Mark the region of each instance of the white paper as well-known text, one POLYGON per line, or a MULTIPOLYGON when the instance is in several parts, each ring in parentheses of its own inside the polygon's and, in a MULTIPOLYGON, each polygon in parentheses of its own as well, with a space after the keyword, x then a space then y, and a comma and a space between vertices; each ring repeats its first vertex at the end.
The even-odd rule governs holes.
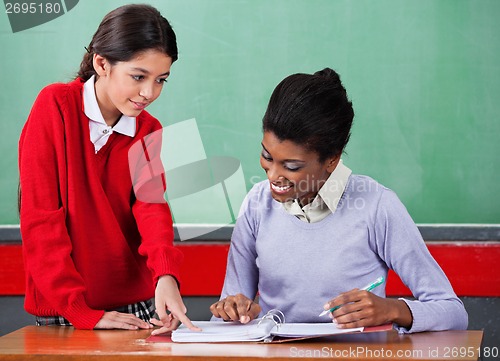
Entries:
POLYGON ((340 329, 332 322, 328 323, 285 323, 280 325, 272 330, 272 334, 275 336, 286 337, 297 337, 320 336, 332 335, 346 333, 358 332, 362 332, 364 328, 363 327, 346 329, 340 329))
POLYGON ((177 342, 234 342, 261 341, 275 336, 295 338, 306 337, 322 336, 363 331, 363 327, 347 329, 338 329, 334 323, 285 323, 278 326, 273 320, 267 319, 258 319, 245 324, 238 322, 196 321, 192 322, 203 330, 200 332, 192 331, 183 325, 176 330, 172 332, 172 341, 177 342))

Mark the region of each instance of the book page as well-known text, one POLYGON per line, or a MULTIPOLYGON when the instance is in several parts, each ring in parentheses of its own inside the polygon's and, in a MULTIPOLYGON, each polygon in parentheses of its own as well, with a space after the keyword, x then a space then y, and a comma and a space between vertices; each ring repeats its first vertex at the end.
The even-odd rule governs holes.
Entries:
POLYGON ((341 329, 339 328, 332 322, 328 323, 285 323, 280 325, 272 330, 272 335, 276 336, 285 337, 298 337, 321 336, 332 335, 346 333, 358 332, 362 332, 364 328, 362 327, 357 328, 341 329))
POLYGON ((202 332, 191 331, 186 326, 182 325, 176 330, 172 332, 172 342, 229 342, 258 341, 263 340, 271 335, 271 331, 275 326, 275 322, 266 318, 259 324, 260 319, 250 321, 248 324, 242 324, 238 322, 199 321, 193 321, 193 324, 201 328, 202 332))

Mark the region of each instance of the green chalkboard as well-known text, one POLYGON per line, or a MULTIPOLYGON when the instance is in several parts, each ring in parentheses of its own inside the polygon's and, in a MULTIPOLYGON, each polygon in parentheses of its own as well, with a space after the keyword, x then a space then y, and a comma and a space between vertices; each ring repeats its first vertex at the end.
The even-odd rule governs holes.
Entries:
MULTIPOLYGON (((150 110, 167 127, 193 118, 206 157, 232 157, 238 160, 246 188, 265 177, 259 165, 261 133, 260 123, 272 90, 283 77, 296 72, 313 72, 327 66, 339 71, 355 107, 355 122, 344 162, 356 173, 369 175, 397 192, 417 223, 500 223, 500 0, 384 0, 348 1, 326 0, 160 0, 148 2, 158 8, 171 22, 178 36, 180 55, 164 92, 150 110)), ((82 0, 60 17, 29 29, 13 33, 5 10, 0 13, 1 88, 0 93, 0 224, 18 224, 16 197, 18 180, 17 163, 17 140, 34 99, 42 87, 51 82, 72 80, 87 44, 105 13, 127 2, 117 1, 82 0)), ((217 217, 202 219, 206 210, 214 217, 218 211, 202 197, 191 203, 202 211, 188 210, 173 215, 184 223, 218 223, 217 217)))

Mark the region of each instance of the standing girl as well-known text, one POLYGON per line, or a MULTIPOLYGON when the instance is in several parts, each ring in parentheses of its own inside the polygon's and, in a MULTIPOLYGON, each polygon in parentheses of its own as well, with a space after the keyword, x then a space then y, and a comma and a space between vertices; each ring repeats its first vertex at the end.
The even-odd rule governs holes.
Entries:
POLYGON ((340 159, 349 138, 354 112, 338 74, 329 68, 312 74, 294 74, 284 79, 273 92, 264 118, 261 163, 269 179, 255 185, 246 198, 233 232, 221 300, 211 306, 212 315, 228 320, 239 320, 244 323, 272 309, 281 309, 289 322, 326 322, 329 318, 319 316, 322 309, 331 310, 330 316, 340 329, 393 323, 401 333, 431 330, 462 329, 467 328, 467 314, 462 303, 457 297, 445 275, 428 251, 416 226, 395 193, 366 176, 352 174, 340 159), (411 290, 416 299, 385 299, 385 287, 377 287, 370 292, 359 289, 380 277, 386 278, 389 269, 394 270, 411 290), (253 302, 258 292, 259 304, 253 302))
POLYGON ((129 150, 135 142, 144 142, 146 136, 161 129, 160 122, 143 109, 158 98, 169 75, 171 66, 178 56, 175 34, 167 20, 153 7, 145 5, 128 5, 116 9, 105 16, 88 47, 76 80, 66 84, 52 84, 42 90, 36 100, 20 137, 19 150, 20 185, 22 193, 20 204, 20 219, 26 275, 25 309, 36 316, 37 325, 70 325, 82 329, 144 329, 152 327, 148 320, 167 330, 175 328, 180 320, 195 330, 188 318, 178 289, 179 271, 182 255, 173 245, 173 226, 170 210, 163 198, 165 183, 164 173, 144 178, 150 162, 158 164, 160 145, 157 138, 148 142, 145 157, 130 155, 129 150), (140 187, 132 183, 131 174, 142 179, 140 187), (140 199, 137 195, 138 188, 149 195, 140 199), (160 320, 151 319, 156 310, 160 320))

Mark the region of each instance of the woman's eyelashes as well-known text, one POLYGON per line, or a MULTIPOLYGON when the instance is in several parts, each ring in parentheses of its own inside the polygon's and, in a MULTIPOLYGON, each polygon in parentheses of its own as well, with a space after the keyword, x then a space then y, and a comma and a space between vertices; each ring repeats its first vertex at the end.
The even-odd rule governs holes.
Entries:
MULTIPOLYGON (((288 171, 294 172, 299 171, 302 167, 302 165, 299 165, 291 163, 284 162, 282 167, 288 171)), ((264 151, 261 154, 262 158, 268 162, 272 162, 274 160, 273 159, 270 154, 264 151)))
POLYGON ((261 153, 262 158, 263 158, 267 161, 272 161, 272 158, 267 152, 263 151, 261 153))
POLYGON ((289 171, 294 172, 298 171, 303 167, 299 166, 290 164, 286 164, 286 163, 282 166, 289 171))

